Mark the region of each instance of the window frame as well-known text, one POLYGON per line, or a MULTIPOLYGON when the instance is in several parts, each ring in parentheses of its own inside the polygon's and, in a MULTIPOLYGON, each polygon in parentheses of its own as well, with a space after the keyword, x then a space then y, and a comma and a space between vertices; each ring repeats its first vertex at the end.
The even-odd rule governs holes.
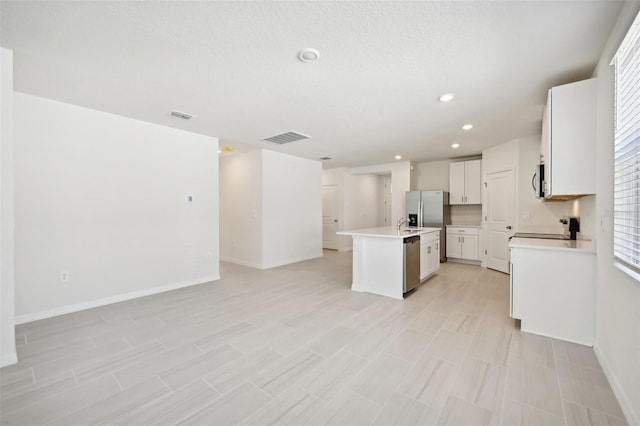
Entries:
POLYGON ((638 12, 610 64, 614 67, 614 156, 613 203, 613 260, 616 267, 636 280, 640 282, 640 12, 638 12))

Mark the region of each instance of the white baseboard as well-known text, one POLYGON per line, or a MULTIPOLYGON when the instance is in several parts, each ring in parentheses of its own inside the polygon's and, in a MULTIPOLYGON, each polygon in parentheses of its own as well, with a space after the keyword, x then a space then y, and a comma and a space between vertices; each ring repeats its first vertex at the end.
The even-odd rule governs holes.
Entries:
POLYGON ((218 258, 222 261, 226 262, 240 265, 258 269, 263 269, 262 265, 238 259, 227 257, 220 256, 222 257, 218 258))
POLYGON ((630 402, 615 376, 606 358, 599 348, 596 341, 593 347, 597 358, 600 363, 614 394, 617 399, 626 418, 626 421, 631 425, 640 425, 640 407, 636 406, 630 402))
POLYGON ((5 354, 0 357, 0 367, 3 367, 17 363, 17 354, 18 353, 14 352, 13 353, 5 354))
POLYGON ((28 323, 34 321, 71 313, 133 299, 169 291, 213 281, 221 279, 219 274, 214 276, 206 277, 142 290, 76 304, 18 316, 14 319, 16 325, 28 323))
POLYGON ((323 253, 321 251, 319 254, 312 256, 306 256, 304 257, 287 259, 286 261, 277 262, 270 264, 257 264, 250 262, 233 258, 225 257, 220 256, 220 261, 223 261, 240 265, 263 270, 294 263, 323 257, 323 253))
POLYGON ((263 265, 263 269, 268 269, 276 267, 290 264, 304 261, 323 257, 322 251, 321 251, 315 255, 309 256, 305 256, 296 258, 292 258, 285 260, 263 265))
POLYGON ((472 265, 481 266, 482 262, 478 260, 472 260, 455 258, 447 257, 447 262, 455 263, 459 263, 472 265))

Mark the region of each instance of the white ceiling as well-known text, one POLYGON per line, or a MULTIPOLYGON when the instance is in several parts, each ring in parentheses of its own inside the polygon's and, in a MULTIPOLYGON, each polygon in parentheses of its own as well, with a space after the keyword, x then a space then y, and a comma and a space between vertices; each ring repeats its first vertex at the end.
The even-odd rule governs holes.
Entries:
POLYGON ((264 1, 244 2, 200 1, 146 2, 1 1, 1 45, 15 51, 15 90, 152 122, 218 137, 226 144, 244 143, 313 159, 332 157, 324 166, 357 166, 392 162, 394 154, 402 154, 403 160, 424 161, 478 154, 485 147, 540 132, 542 110, 548 87, 590 77, 623 2, 615 1, 520 1, 280 2, 264 1), (292 130, 313 136, 309 139, 280 146, 260 140, 292 130), (298 51, 308 46, 320 50, 320 60, 305 64, 296 58, 298 51), (196 119, 185 121, 168 116, 175 109, 196 115, 196 119), (453 91, 457 98, 447 105, 437 101, 438 95, 453 91), (468 133, 459 128, 468 121, 476 127, 468 133), (455 140, 462 146, 454 151, 449 147, 455 140))

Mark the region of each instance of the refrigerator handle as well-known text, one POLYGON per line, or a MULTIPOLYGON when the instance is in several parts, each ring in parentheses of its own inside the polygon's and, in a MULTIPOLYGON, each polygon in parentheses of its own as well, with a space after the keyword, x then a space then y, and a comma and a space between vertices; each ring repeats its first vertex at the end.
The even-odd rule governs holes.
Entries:
POLYGON ((423 204, 422 200, 419 204, 419 208, 418 217, 419 218, 418 222, 418 226, 421 227, 423 226, 423 204))

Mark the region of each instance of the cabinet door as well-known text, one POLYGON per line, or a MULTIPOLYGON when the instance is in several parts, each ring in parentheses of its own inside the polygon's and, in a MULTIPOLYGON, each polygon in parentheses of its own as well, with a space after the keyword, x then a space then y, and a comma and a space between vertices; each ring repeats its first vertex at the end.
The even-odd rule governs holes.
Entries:
POLYGON ((461 258, 471 260, 479 260, 478 250, 479 246, 478 241, 478 236, 466 235, 462 237, 463 241, 461 245, 461 258))
POLYGON ((465 166, 465 193, 464 198, 465 204, 482 204, 481 197, 481 160, 473 160, 471 161, 464 162, 465 166))
MULTIPOLYGON (((550 143, 549 195, 595 194, 595 135, 596 85, 595 79, 590 79, 551 88, 551 117, 550 128, 551 134, 550 143)), ((547 174, 547 167, 545 167, 545 179, 547 174)))
POLYGON ((433 241, 429 244, 428 263, 427 273, 432 274, 436 269, 436 262, 439 262, 439 257, 436 257, 437 255, 435 247, 437 243, 433 241))
POLYGON ((449 191, 450 192, 449 201, 451 205, 464 204, 465 186, 465 162, 458 162, 449 164, 449 191))
POLYGON ((447 257, 457 258, 461 258, 461 239, 460 235, 456 234, 448 234, 446 237, 446 253, 447 257))
POLYGON ((428 271, 429 265, 429 250, 428 248, 429 244, 425 243, 421 243, 420 250, 421 250, 420 257, 420 280, 424 279, 429 273, 428 271))

